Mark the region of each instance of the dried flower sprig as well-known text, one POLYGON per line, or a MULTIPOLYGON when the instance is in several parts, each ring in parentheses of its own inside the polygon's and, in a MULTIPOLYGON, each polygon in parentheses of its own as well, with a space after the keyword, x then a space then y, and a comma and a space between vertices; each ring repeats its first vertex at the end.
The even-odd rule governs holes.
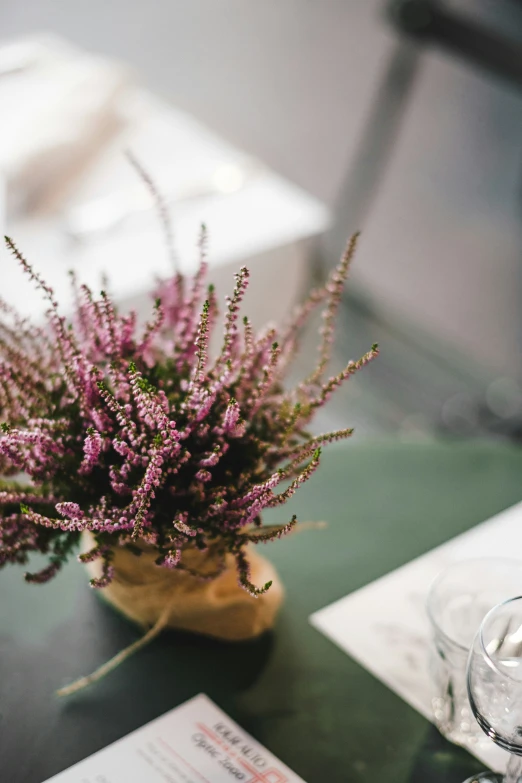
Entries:
POLYGON ((246 545, 277 539, 295 527, 295 517, 286 525, 262 526, 261 511, 285 503, 319 467, 321 445, 352 435, 351 428, 311 438, 306 435, 306 425, 335 389, 378 354, 377 346, 333 377, 324 380, 332 343, 335 317, 357 238, 353 236, 339 265, 324 288, 315 291, 279 336, 274 328, 256 335, 247 317, 239 329, 239 309, 250 279, 247 268, 240 268, 231 298, 227 298, 222 349, 216 358, 210 357, 209 342, 217 320, 217 301, 212 285, 205 291, 207 234, 202 228, 199 269, 190 285, 179 273, 160 285, 150 322, 140 329, 135 312, 122 314, 105 291, 99 297, 72 278, 75 305, 71 324, 61 314, 52 289, 43 281, 9 238, 5 241, 18 262, 49 303, 46 328, 34 326, 0 301, 0 474, 6 478, 0 496, 0 567, 8 563, 26 563, 31 552, 47 553, 50 564, 37 574, 26 574, 27 581, 41 583, 53 577, 78 545, 82 531, 90 531, 96 542, 92 550, 79 556, 81 561, 102 560, 101 576, 91 582, 93 588, 108 585, 113 577, 112 554, 119 545, 135 551, 140 539, 157 548, 157 567, 182 568, 182 551, 189 546, 232 554, 236 560, 239 583, 254 597, 269 589, 270 583, 256 587, 251 581, 246 545), (313 307, 325 301, 319 363, 308 379, 291 391, 284 388, 281 378, 296 348, 299 331, 313 307), (31 480, 29 485, 15 480, 21 472, 31 480))

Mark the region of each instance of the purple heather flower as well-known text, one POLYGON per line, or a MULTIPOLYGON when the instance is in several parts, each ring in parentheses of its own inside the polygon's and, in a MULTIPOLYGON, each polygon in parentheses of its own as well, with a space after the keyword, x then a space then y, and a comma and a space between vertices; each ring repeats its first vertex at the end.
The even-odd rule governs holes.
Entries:
POLYGON ((56 503, 56 509, 60 515, 71 520, 81 520, 84 516, 84 512, 82 511, 77 503, 69 502, 56 503))
POLYGON ((70 325, 61 314, 54 293, 11 242, 6 242, 25 272, 42 293, 49 305, 46 328, 36 327, 0 299, 0 473, 11 479, 0 492, 0 565, 25 562, 32 551, 47 553, 50 564, 37 574, 27 575, 28 581, 43 582, 53 577, 78 544, 82 531, 90 531, 96 544, 80 561, 101 560, 101 576, 91 581, 92 587, 105 587, 113 577, 112 553, 118 545, 136 546, 136 539, 158 549, 157 567, 182 568, 182 548, 191 545, 205 552, 217 541, 236 559, 239 582, 253 596, 261 595, 270 585, 252 586, 246 545, 275 539, 289 532, 297 522, 263 528, 260 520, 264 509, 284 504, 319 467, 320 446, 351 435, 351 428, 311 438, 305 435, 309 420, 339 386, 378 354, 377 346, 330 378, 323 377, 329 361, 335 318, 356 239, 352 239, 340 264, 324 287, 313 292, 282 331, 271 327, 257 334, 246 316, 239 329, 240 308, 250 277, 245 266, 237 273, 233 293, 226 299, 222 349, 212 356, 211 337, 217 325, 218 303, 213 286, 207 286, 206 231, 200 235, 200 268, 190 283, 178 272, 160 284, 150 320, 141 328, 135 312, 123 314, 105 291, 98 296, 72 277, 74 312, 70 325), (299 332, 314 307, 325 302, 318 367, 296 389, 285 391, 280 380, 296 351, 299 332), (15 483, 21 471, 30 478, 30 486, 15 483), (281 493, 276 490, 283 480, 291 481, 281 493))
POLYGON ((84 442, 83 450, 85 455, 79 470, 80 473, 85 474, 90 473, 97 463, 102 449, 102 438, 98 431, 90 428, 84 442))

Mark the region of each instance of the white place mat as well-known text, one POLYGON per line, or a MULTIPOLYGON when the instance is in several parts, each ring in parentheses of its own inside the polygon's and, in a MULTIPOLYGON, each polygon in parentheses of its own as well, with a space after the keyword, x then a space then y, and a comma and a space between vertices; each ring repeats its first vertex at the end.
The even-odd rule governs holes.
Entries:
MULTIPOLYGON (((432 581, 440 571, 455 561, 484 556, 516 557, 522 550, 522 503, 519 503, 478 526, 353 593, 314 613, 310 619, 311 623, 427 718, 432 721, 429 664, 430 630, 425 608, 427 594, 432 581)), ((484 735, 484 741, 473 753, 487 765, 498 771, 504 771, 509 756, 484 735)))

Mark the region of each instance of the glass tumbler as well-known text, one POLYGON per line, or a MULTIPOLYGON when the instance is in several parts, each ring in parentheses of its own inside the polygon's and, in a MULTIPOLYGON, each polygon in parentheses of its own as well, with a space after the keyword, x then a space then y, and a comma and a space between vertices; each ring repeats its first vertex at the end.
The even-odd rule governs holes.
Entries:
POLYGON ((522 562, 505 558, 485 557, 458 561, 446 568, 434 581, 428 594, 427 611, 432 630, 432 642, 430 652, 430 666, 432 678, 432 707, 435 722, 441 733, 452 742, 472 748, 486 741, 471 710, 467 694, 466 669, 469 651, 480 624, 490 609, 509 598, 522 594, 522 562))

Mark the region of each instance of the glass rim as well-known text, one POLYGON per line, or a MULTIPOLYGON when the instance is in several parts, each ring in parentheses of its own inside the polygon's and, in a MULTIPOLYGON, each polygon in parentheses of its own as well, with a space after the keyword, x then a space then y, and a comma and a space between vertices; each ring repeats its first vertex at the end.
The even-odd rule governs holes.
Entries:
MULTIPOLYGON (((427 595, 426 602, 426 613, 432 626, 443 638, 448 643, 454 648, 463 652, 467 655, 473 642, 469 645, 462 644, 451 637, 435 618, 432 606, 435 589, 443 580, 454 567, 462 566, 474 563, 486 562, 491 563, 495 562, 500 563, 507 563, 511 566, 516 566, 522 570, 522 560, 503 556, 493 556, 483 555, 454 561, 442 569, 434 578, 431 582, 427 595)), ((514 599, 509 598, 488 610, 481 623, 480 628, 488 615, 496 608, 514 599)))
MULTIPOLYGON (((522 601, 522 594, 505 600, 490 609, 483 619, 477 634, 482 652, 486 662, 493 670, 503 678, 508 679, 522 687, 522 680, 518 680, 511 676, 507 671, 499 669, 496 663, 487 651, 483 636, 486 624, 491 616, 501 608, 517 601, 522 601)), ((473 653, 474 641, 469 652, 470 660, 473 653)))

